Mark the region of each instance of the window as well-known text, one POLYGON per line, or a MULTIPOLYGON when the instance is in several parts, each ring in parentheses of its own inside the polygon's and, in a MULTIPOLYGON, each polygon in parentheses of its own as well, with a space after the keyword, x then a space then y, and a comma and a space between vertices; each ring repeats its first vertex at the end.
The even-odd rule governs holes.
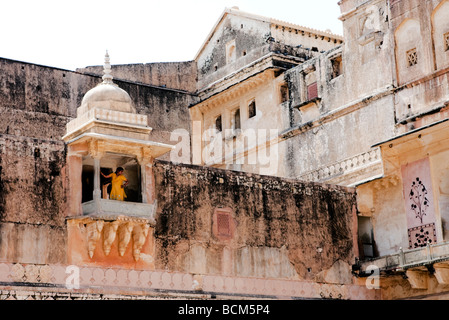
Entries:
POLYGON ((286 84, 284 84, 280 86, 280 89, 281 103, 283 103, 289 100, 289 96, 288 85, 286 84))
POLYGON ((408 67, 413 67, 413 66, 418 64, 418 56, 416 48, 415 48, 406 52, 407 58, 408 67))
POLYGON ((309 101, 314 99, 318 98, 318 87, 317 82, 315 82, 307 86, 307 97, 309 101))
POLYGON ((248 118, 252 118, 256 116, 256 104, 255 100, 252 100, 249 105, 248 108, 248 118))
POLYGON ((444 34, 444 43, 445 51, 449 51, 449 32, 448 32, 444 34))
POLYGON ((221 132, 222 130, 222 117, 221 115, 217 117, 215 122, 215 126, 218 131, 221 132))
POLYGON ((342 74, 342 58, 343 57, 339 56, 332 59, 331 60, 331 68, 332 66, 331 75, 331 79, 332 79, 336 78, 342 74))
POLYGON ((229 236, 231 235, 230 224, 230 215, 226 212, 219 212, 221 213, 217 213, 217 223, 218 235, 221 236, 229 236))
POLYGON ((235 110, 234 115, 234 129, 241 129, 241 124, 240 109, 236 109, 238 110, 235 110))
POLYGON ((235 228, 235 223, 233 218, 232 209, 230 208, 223 208, 221 207, 214 210, 212 231, 214 236, 221 241, 227 241, 231 240, 234 236, 235 228))

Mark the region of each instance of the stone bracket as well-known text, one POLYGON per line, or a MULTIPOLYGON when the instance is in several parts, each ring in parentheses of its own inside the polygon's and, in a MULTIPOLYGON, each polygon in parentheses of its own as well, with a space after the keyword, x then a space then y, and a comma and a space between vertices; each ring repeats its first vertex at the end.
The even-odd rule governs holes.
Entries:
POLYGON ((112 245, 117 239, 118 245, 118 252, 120 257, 123 257, 128 248, 131 241, 133 242, 132 249, 132 253, 135 261, 138 262, 141 257, 141 251, 148 237, 150 229, 150 221, 146 219, 135 218, 131 217, 119 216, 112 220, 107 220, 103 218, 93 217, 74 218, 69 220, 76 223, 86 225, 86 236, 87 248, 90 259, 95 259, 95 251, 100 244, 106 257, 109 256, 111 252, 112 245))

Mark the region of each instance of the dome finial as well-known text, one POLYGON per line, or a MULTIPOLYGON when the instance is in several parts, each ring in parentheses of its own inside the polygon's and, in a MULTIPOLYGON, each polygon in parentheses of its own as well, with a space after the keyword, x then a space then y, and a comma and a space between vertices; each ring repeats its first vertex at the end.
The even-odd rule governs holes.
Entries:
POLYGON ((113 77, 111 74, 111 67, 109 55, 107 49, 106 51, 104 67, 104 74, 102 78, 103 79, 103 83, 108 84, 112 84, 113 77))

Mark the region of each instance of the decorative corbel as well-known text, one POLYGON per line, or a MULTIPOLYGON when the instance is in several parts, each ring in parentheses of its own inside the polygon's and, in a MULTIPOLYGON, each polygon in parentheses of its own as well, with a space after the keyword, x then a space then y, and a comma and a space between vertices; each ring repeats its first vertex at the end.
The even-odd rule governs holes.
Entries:
POLYGON ((96 221, 92 221, 88 223, 87 224, 87 229, 88 249, 89 257, 92 259, 96 246, 97 243, 101 235, 104 226, 104 222, 103 220, 100 220, 96 221))
POLYGON ((131 236, 133 228, 133 224, 130 222, 124 222, 118 229, 118 237, 119 245, 118 247, 120 256, 124 256, 125 253, 128 245, 131 239, 131 236))
POLYGON ((151 150, 147 148, 141 148, 140 152, 136 156, 137 159, 139 164, 142 166, 152 166, 153 162, 154 162, 154 158, 152 157, 151 150))
POLYGON ((135 225, 132 233, 133 241, 133 255, 136 262, 139 261, 140 257, 141 250, 146 241, 149 231, 149 225, 147 224, 137 224, 139 225, 135 225))
POLYGON ((116 238, 117 232, 119 225, 120 221, 113 221, 115 222, 106 223, 104 227, 103 235, 104 239, 103 244, 103 249, 106 256, 110 255, 111 247, 116 238))

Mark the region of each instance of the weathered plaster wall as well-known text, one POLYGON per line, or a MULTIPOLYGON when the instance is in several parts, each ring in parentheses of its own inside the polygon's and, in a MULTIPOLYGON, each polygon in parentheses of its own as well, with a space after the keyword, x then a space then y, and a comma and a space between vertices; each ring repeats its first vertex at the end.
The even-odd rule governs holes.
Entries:
POLYGON ((270 35, 270 28, 268 22, 255 20, 244 17, 233 15, 227 15, 218 27, 217 31, 213 34, 197 59, 198 69, 198 89, 204 88, 209 84, 228 75, 236 70, 245 66, 268 53, 268 43, 266 42, 270 35), (235 60, 231 61, 227 61, 226 54, 226 46, 235 39, 235 60), (244 56, 243 52, 247 53, 244 56))
POLYGON ((394 135, 394 123, 393 96, 387 96, 367 104, 363 102, 351 112, 332 115, 328 113, 323 115, 324 120, 318 118, 315 122, 300 124, 297 128, 299 134, 287 140, 283 145, 287 148, 285 162, 286 176, 296 177, 309 171, 317 169, 335 162, 370 150, 373 145, 380 141, 386 140, 394 135))
POLYGON ((342 91, 338 94, 344 96, 344 105, 377 91, 380 91, 393 84, 395 67, 394 60, 394 40, 393 33, 390 27, 390 20, 388 2, 384 0, 362 1, 344 1, 341 7, 345 41, 343 45, 343 72, 345 76, 345 84, 342 91))
MULTIPOLYGON (((448 53, 443 44, 445 33, 449 32, 445 17, 449 16, 448 1, 408 1, 396 0, 390 2, 389 32, 393 37, 391 56, 394 58, 393 80, 397 87, 391 92, 394 99, 394 123, 391 123, 391 113, 389 117, 388 127, 395 130, 390 130, 390 138, 427 126, 447 118, 448 88, 447 63, 448 53), (409 65, 406 52, 414 47, 417 52, 417 65, 409 65)), ((437 235, 443 240, 447 240, 447 191, 445 179, 447 172, 446 158, 447 154, 442 142, 435 143, 432 139, 421 142, 421 134, 414 143, 402 148, 398 153, 385 159, 389 152, 384 151, 385 177, 379 182, 368 183, 362 189, 369 189, 373 196, 372 220, 377 249, 380 256, 398 252, 400 247, 407 249, 409 245, 408 241, 406 212, 402 187, 401 166, 426 157, 430 157, 432 168, 433 189, 437 220, 436 225, 437 235)), ((419 132, 425 137, 428 130, 419 132)), ((388 135, 384 135, 384 141, 388 140, 388 135)), ((399 142, 392 141, 391 147, 399 142)), ((444 130, 440 133, 444 137, 444 130)))
POLYGON ((66 181, 65 168, 65 147, 63 143, 38 139, 22 138, 0 135, 0 260, 40 263, 64 261, 64 245, 65 241, 64 222, 64 214, 66 210, 66 202, 65 185, 66 181))
POLYGON ((432 72, 434 68, 433 53, 431 17, 433 2, 425 2, 413 0, 414 1, 393 1, 391 4, 391 26, 395 36, 395 45, 398 83, 403 84, 421 77, 432 72), (408 66, 407 55, 407 51, 416 48, 418 59, 418 63, 413 66, 408 66))
POLYGON ((397 92, 395 104, 398 124, 403 125, 399 127, 401 133, 415 129, 445 118, 446 114, 444 109, 448 102, 449 97, 447 69, 449 58, 449 53, 446 49, 445 38, 449 31, 447 20, 449 16, 449 3, 445 1, 394 1, 391 5, 391 27, 395 33, 396 48, 395 56, 397 68, 396 69, 399 88, 397 92), (408 65, 406 51, 414 48, 417 50, 417 64, 413 66, 408 65), (416 32, 409 32, 413 27, 416 32))
POLYGON ((64 220, 66 208, 65 146, 60 139, 65 132, 65 125, 69 118, 75 114, 77 105, 81 100, 84 91, 95 84, 89 79, 82 81, 72 72, 22 63, 4 59, 0 59, 0 68, 2 75, 0 89, 0 107, 2 115, 0 122, 0 184, 0 260, 33 263, 59 262, 65 259, 65 245, 64 220))
MULTIPOLYGON (((112 66, 112 73, 115 79, 119 79, 129 81, 141 83, 145 84, 190 92, 195 92, 196 90, 197 73, 196 62, 194 61, 189 61, 185 62, 169 62, 157 63, 137 64, 115 65, 112 66)), ((103 66, 91 66, 77 69, 77 72, 102 76, 103 72, 103 66)))
POLYGON ((387 179, 382 185, 371 184, 374 190, 374 210, 372 217, 374 235, 376 250, 380 256, 391 254, 398 252, 401 247, 407 250, 408 246, 407 224, 402 186, 401 180, 394 184, 389 183, 387 179))
POLYGON ((345 39, 344 44, 287 71, 285 78, 288 83, 290 94, 290 121, 291 127, 287 132, 287 141, 281 145, 285 151, 285 168, 286 176, 297 177, 312 171, 325 168, 340 161, 368 152, 374 144, 393 137, 396 133, 395 121, 394 72, 394 41, 389 21, 389 8, 386 1, 377 0, 371 1, 347 1, 340 2, 345 39), (310 100, 307 94, 309 85, 317 81, 318 100, 310 100), (339 75, 334 73, 333 66, 338 59, 342 59, 339 75))
POLYGON ((329 50, 340 44, 342 40, 331 39, 330 36, 320 35, 296 29, 297 26, 258 17, 247 16, 235 10, 236 14, 227 14, 218 26, 197 58, 198 68, 198 90, 202 89, 211 83, 225 77, 257 60, 271 52, 280 52, 287 55, 301 57, 305 54, 303 50, 308 51, 307 55, 311 56, 316 52, 329 50), (234 46, 235 50, 234 58, 229 58, 229 46, 234 46), (297 47, 302 47, 300 51, 297 47))
POLYGON ((156 179, 158 207, 156 233, 156 269, 165 269, 198 273, 253 276, 260 277, 295 278, 322 281, 351 281, 349 266, 354 260, 353 248, 355 195, 352 189, 305 183, 272 177, 185 165, 175 166, 169 163, 157 161, 154 168, 156 179), (219 208, 229 209, 232 235, 224 240, 216 232, 214 213, 219 208))
POLYGON ((267 71, 265 76, 261 78, 257 85, 246 90, 240 90, 228 100, 216 102, 213 106, 206 110, 202 119, 205 132, 210 135, 222 138, 214 140, 206 135, 204 146, 206 150, 204 160, 207 166, 212 158, 215 162, 214 166, 224 169, 235 170, 259 174, 280 176, 284 175, 282 163, 283 155, 280 148, 275 144, 270 148, 256 150, 256 146, 267 140, 276 140, 280 132, 289 127, 289 120, 288 111, 280 101, 280 84, 284 82, 282 76, 277 77, 273 71, 267 71), (215 134, 216 118, 222 115, 222 131, 215 134), (236 110, 240 110, 240 130, 235 130, 235 121, 234 117, 236 110), (249 104, 254 101, 256 106, 256 115, 249 118, 249 104), (234 153, 236 159, 231 158, 234 153))

